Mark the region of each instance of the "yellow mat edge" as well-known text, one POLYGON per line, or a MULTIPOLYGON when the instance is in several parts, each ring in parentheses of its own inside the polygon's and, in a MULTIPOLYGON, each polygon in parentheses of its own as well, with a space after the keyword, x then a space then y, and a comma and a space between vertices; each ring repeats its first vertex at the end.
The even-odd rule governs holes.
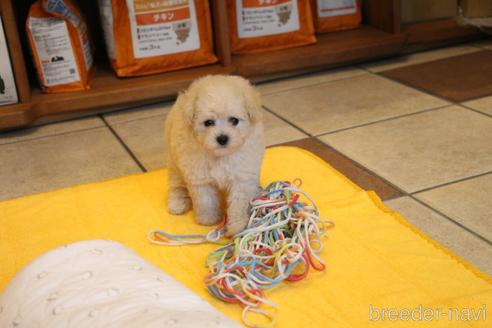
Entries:
POLYGON ((473 264, 462 258, 449 249, 420 230, 415 226, 406 220, 402 215, 397 212, 392 210, 386 206, 378 195, 373 191, 364 190, 324 160, 312 153, 304 149, 293 146, 281 146, 273 148, 290 148, 297 149, 321 163, 326 167, 334 172, 346 182, 348 182, 355 190, 366 192, 374 204, 381 210, 386 213, 391 215, 397 222, 410 229, 414 233, 432 245, 437 249, 442 251, 458 263, 462 265, 477 277, 482 279, 492 285, 492 277, 482 271, 473 264))

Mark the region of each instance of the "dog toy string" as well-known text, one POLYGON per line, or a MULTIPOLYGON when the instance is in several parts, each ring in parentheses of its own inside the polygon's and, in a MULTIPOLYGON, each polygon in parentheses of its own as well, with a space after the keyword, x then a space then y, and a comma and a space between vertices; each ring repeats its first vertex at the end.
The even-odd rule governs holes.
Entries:
POLYGON ((206 261, 210 271, 205 280, 208 290, 217 298, 230 303, 239 303, 245 306, 243 312, 243 322, 250 327, 257 327, 246 319, 249 312, 255 312, 266 316, 270 321, 269 327, 275 325, 275 318, 273 314, 263 310, 262 305, 270 306, 275 309, 275 305, 264 297, 264 290, 274 287, 283 281, 299 281, 306 278, 311 267, 317 271, 324 271, 325 265, 318 255, 322 249, 322 236, 327 227, 326 223, 330 221, 320 219, 318 210, 313 200, 295 185, 280 181, 269 184, 251 203, 251 214, 247 229, 233 237, 233 242, 212 252, 206 261), (306 204, 299 199, 302 194, 311 204, 306 204))
POLYGON ((150 242, 154 244, 161 245, 174 246, 187 245, 209 243, 213 243, 223 245, 227 244, 227 241, 223 240, 227 218, 225 217, 223 221, 215 228, 206 234, 173 234, 167 233, 163 231, 157 230, 153 230, 148 232, 147 237, 150 242))
MULTIPOLYGON (((328 228, 333 226, 333 221, 320 219, 318 210, 313 200, 300 189, 300 180, 297 180, 297 185, 282 181, 273 182, 260 192, 251 202, 250 218, 246 229, 233 237, 232 242, 210 253, 206 261, 209 271, 205 278, 206 287, 213 296, 225 302, 241 304, 244 308, 242 315, 243 322, 250 327, 261 327, 248 321, 248 314, 257 313, 267 318, 270 322, 263 327, 272 327, 275 323, 275 304, 266 299, 264 291, 277 285, 284 281, 300 281, 307 277, 311 268, 317 271, 322 271, 326 268, 323 260, 317 255, 323 250, 322 237, 328 228), (264 307, 270 307, 272 311, 266 311, 264 307), (308 204, 301 200, 302 195, 308 204)), ((214 230, 216 232, 210 236, 199 235, 194 241, 206 242, 210 239, 214 239, 223 232, 224 223, 214 230)), ((172 243, 176 237, 176 243, 182 245, 183 236, 165 234, 168 245, 177 245, 172 243)), ((155 243, 154 239, 150 237, 150 241, 155 243)))

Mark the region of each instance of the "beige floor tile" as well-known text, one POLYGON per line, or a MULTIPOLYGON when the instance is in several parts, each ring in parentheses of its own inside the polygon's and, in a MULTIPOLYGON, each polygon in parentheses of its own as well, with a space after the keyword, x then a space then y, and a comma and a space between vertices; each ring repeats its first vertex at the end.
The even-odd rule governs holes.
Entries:
POLYGON ((448 216, 491 241, 492 241, 492 174, 483 176, 419 193, 414 196, 448 216))
POLYGON ((79 119, 62 122, 43 125, 31 128, 21 129, 10 132, 0 132, 0 145, 15 142, 35 139, 54 135, 90 129, 104 126, 104 122, 97 116, 79 119))
MULTIPOLYGON (((161 115, 153 117, 116 124, 113 127, 116 132, 129 147, 146 169, 153 170, 161 168, 165 166, 164 124, 166 115, 161 115)), ((300 139, 307 137, 303 133, 284 122, 270 113, 265 111, 265 137, 267 145, 272 145, 300 139)))
POLYGON ((277 92, 289 90, 297 88, 310 86, 360 75, 368 73, 363 70, 351 67, 338 69, 328 70, 314 73, 306 74, 294 77, 281 79, 280 80, 263 83, 257 85, 258 90, 264 95, 265 95, 277 92))
POLYGON ((165 166, 165 153, 166 149, 164 139, 164 125, 166 115, 159 115, 157 116, 120 123, 113 125, 113 128, 142 164, 147 170, 153 170, 161 168, 165 166))
POLYGON ((463 103, 463 105, 487 114, 492 116, 492 96, 488 96, 490 97, 486 97, 473 100, 463 103))
POLYGON ((132 108, 127 110, 122 110, 109 113, 103 116, 110 125, 142 119, 158 116, 167 114, 171 108, 174 102, 162 102, 164 103, 159 103, 132 108))
POLYGON ((306 135, 297 129, 288 124, 274 115, 270 113, 265 111, 264 115, 265 135, 265 140, 266 146, 270 146, 274 145, 288 142, 308 137, 306 135))
POLYGON ((365 190, 373 190, 381 199, 386 200, 403 196, 402 192, 385 181, 378 176, 366 170, 350 159, 342 155, 316 138, 312 137, 281 144, 285 146, 301 148, 311 153, 320 158, 361 188, 365 190))
POLYGON ((266 107, 307 132, 316 135, 367 123, 446 105, 447 102, 378 76, 368 74, 314 86, 276 93, 263 97, 263 101, 266 107))
POLYGON ((414 200, 409 197, 404 197, 384 202, 388 207, 400 213, 409 222, 423 232, 462 258, 473 264, 487 274, 492 275, 492 246, 430 209, 414 200))
POLYGON ((2 185, 0 189, 0 199, 6 199, 71 186, 77 184, 101 180, 140 172, 139 168, 113 135, 107 128, 98 128, 91 130, 71 133, 4 145, 0 146, 1 161, 0 178, 2 185))
POLYGON ((343 153, 404 190, 408 192, 414 192, 460 179, 492 171, 492 119, 480 114, 458 106, 449 106, 442 109, 421 113, 324 136, 321 139, 343 153))
POLYGON ((380 72, 396 68, 432 61, 478 51, 481 50, 471 45, 457 46, 422 52, 407 55, 380 61, 369 63, 361 66, 372 72, 380 72))

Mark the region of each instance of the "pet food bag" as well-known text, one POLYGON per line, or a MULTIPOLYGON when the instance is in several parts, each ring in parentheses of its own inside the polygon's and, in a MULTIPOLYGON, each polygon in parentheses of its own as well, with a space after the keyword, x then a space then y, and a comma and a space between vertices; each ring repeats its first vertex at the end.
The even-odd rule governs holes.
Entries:
POLYGON ((29 43, 41 86, 46 93, 54 93, 88 89, 93 66, 93 48, 90 41, 87 25, 84 18, 78 8, 69 0, 38 0, 30 8, 26 25, 29 43))
POLYGON ((208 1, 182 0, 98 0, 108 53, 113 67, 117 75, 123 77, 144 75, 208 64, 218 61, 213 52, 213 43, 210 10, 208 1))
POLYGON ((309 1, 299 0, 227 0, 232 50, 233 53, 249 53, 295 47, 303 45, 315 43, 314 28, 311 10, 309 1))
POLYGON ((358 28, 360 25, 362 17, 361 10, 361 0, 311 0, 314 11, 316 31, 319 33, 358 28))
POLYGON ((10 104, 17 103, 18 99, 13 71, 12 70, 8 48, 7 43, 3 29, 2 21, 2 17, 0 16, 0 78, 0 106, 10 104))

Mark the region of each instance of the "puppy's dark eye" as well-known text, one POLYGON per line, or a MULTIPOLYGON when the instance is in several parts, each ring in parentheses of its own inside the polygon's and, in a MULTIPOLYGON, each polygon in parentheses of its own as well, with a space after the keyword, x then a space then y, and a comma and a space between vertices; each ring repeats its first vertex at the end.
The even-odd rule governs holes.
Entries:
POLYGON ((239 122, 239 119, 235 117, 231 117, 230 116, 229 121, 233 126, 237 126, 239 122))
POLYGON ((203 123, 205 127, 206 127, 214 126, 215 125, 215 121, 213 120, 205 120, 207 121, 203 121, 205 122, 203 123))

